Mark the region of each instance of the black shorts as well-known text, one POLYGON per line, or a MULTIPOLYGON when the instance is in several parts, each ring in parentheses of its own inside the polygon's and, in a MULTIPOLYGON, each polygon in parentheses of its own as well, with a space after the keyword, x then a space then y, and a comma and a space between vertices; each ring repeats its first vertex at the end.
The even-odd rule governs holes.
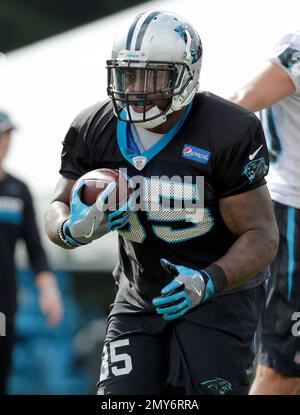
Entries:
POLYGON ((280 237, 280 242, 277 256, 271 267, 271 276, 269 280, 267 298, 266 308, 263 314, 262 331, 262 336, 259 357, 258 361, 263 365, 267 366, 275 370, 282 375, 293 377, 300 377, 300 327, 299 323, 300 317, 296 316, 300 311, 300 210, 274 202, 274 209, 279 229, 280 237))
POLYGON ((247 394, 252 377, 252 364, 255 352, 253 342, 257 325, 265 300, 265 285, 263 284, 255 288, 232 294, 221 296, 205 303, 196 310, 173 322, 167 322, 156 314, 136 313, 111 314, 108 319, 107 332, 103 352, 98 394, 128 394, 132 395, 163 394, 172 389, 187 394, 247 394))

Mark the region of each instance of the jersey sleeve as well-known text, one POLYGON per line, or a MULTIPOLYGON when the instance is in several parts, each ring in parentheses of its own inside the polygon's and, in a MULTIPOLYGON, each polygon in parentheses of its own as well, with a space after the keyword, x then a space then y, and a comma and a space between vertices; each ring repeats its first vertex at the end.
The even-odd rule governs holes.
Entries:
POLYGON ((88 170, 87 165, 88 157, 86 145, 86 137, 88 129, 89 122, 89 118, 86 113, 87 112, 82 112, 75 118, 70 127, 62 143, 63 147, 61 155, 61 165, 59 173, 63 176, 67 178, 76 180, 84 174, 88 170))
POLYGON ((289 34, 282 37, 275 46, 271 55, 268 59, 271 62, 281 67, 288 75, 291 79, 295 86, 296 92, 300 92, 300 32, 294 32, 296 33, 289 34))
POLYGON ((263 129, 259 120, 254 114, 249 114, 249 121, 247 126, 238 139, 234 140, 227 146, 223 146, 221 151, 217 155, 217 159, 214 168, 216 176, 216 187, 220 198, 226 197, 249 191, 266 184, 265 176, 267 175, 269 167, 269 157, 263 129))

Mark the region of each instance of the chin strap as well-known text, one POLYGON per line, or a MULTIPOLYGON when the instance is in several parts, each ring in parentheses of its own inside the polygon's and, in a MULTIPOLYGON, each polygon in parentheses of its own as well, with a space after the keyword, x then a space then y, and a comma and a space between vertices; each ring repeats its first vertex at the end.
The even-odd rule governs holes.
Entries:
MULTIPOLYGON (((162 124, 166 121, 167 117, 167 114, 164 114, 160 115, 161 111, 156 105, 155 107, 153 107, 145 113, 145 117, 148 118, 157 117, 153 119, 146 121, 142 121, 144 117, 144 113, 139 113, 135 111, 131 107, 130 112, 131 118, 133 122, 138 122, 138 125, 146 129, 151 129, 156 127, 162 124)), ((130 122, 130 118, 127 111, 126 112, 126 117, 129 122, 130 122)))

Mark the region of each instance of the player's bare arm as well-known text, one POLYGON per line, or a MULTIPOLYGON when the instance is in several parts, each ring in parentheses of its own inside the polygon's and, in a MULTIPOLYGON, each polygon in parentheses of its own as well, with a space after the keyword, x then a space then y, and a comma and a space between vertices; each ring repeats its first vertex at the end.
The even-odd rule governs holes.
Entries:
POLYGON ((45 226, 46 232, 48 236, 51 241, 59 246, 68 249, 72 248, 65 245, 59 237, 58 232, 58 227, 61 222, 65 220, 69 217, 70 210, 69 206, 70 194, 74 184, 76 180, 71 180, 61 176, 57 183, 53 200, 49 206, 46 212, 45 217, 45 226))
POLYGON ((291 328, 291 314, 299 310, 300 306, 299 297, 299 261, 293 257, 299 252, 298 222, 300 202, 299 183, 299 166, 298 159, 300 107, 299 93, 300 81, 300 31, 293 31, 282 36, 274 46, 273 50, 267 58, 268 63, 263 71, 258 72, 257 76, 241 88, 229 99, 253 111, 261 110, 261 118, 267 138, 271 165, 270 173, 268 177, 268 186, 273 203, 274 214, 280 231, 280 242, 277 255, 270 267, 270 276, 267 289, 267 306, 264 311, 264 317, 261 329, 259 354, 257 360, 258 364, 255 377, 250 390, 250 395, 288 395, 299 394, 300 386, 299 346, 291 328))
POLYGON ((225 223, 229 229, 234 235, 238 236, 237 240, 223 257, 216 262, 225 272, 228 283, 226 289, 231 289, 243 283, 252 277, 272 262, 276 255, 279 239, 277 226, 273 211, 271 200, 266 184, 254 190, 233 196, 221 199, 219 203, 222 216, 225 223))
POLYGON ((269 62, 266 67, 254 78, 248 83, 237 91, 229 100, 241 105, 254 112, 262 110, 262 109, 270 106, 276 102, 291 94, 295 91, 295 86, 289 75, 281 68, 277 65, 269 62))

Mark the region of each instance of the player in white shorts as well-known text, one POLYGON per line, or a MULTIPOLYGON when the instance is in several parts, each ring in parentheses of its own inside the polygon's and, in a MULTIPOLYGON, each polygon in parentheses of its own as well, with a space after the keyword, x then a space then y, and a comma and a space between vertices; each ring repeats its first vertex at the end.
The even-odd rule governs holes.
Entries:
POLYGON ((280 233, 280 243, 277 257, 271 267, 271 276, 268 287, 268 295, 263 320, 262 336, 259 363, 255 379, 249 394, 300 394, 300 335, 297 322, 300 310, 300 125, 300 30, 283 36, 276 45, 272 54, 269 58, 266 66, 256 77, 235 93, 231 100, 255 112, 262 111, 262 119, 267 139, 271 164, 267 181, 273 202, 280 233))

